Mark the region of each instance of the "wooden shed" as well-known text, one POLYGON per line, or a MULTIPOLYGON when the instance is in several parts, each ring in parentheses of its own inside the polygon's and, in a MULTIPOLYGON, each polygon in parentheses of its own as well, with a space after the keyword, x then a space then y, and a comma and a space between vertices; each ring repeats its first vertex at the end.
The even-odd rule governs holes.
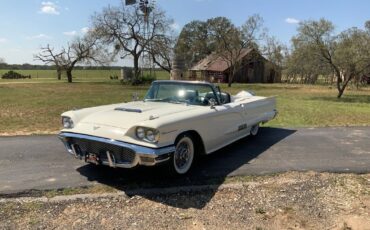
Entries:
MULTIPOLYGON (((238 61, 240 64, 234 76, 233 82, 242 83, 275 83, 281 81, 281 72, 280 68, 262 56, 259 52, 254 49, 243 49, 241 53, 238 61)), ((225 59, 218 55, 213 53, 208 56, 200 61, 194 66, 189 70, 189 78, 192 80, 203 80, 211 82, 217 82, 221 83, 224 82, 228 82, 230 69, 225 59)))

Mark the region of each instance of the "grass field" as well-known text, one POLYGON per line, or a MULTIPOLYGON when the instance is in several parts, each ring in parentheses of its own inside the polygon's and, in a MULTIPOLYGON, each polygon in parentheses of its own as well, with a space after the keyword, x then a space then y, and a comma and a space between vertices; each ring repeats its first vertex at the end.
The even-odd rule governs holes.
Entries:
MULTIPOLYGON (((99 105, 122 102, 131 100, 132 93, 137 92, 142 97, 149 86, 134 87, 121 85, 117 80, 108 80, 110 75, 105 71, 101 73, 93 72, 85 74, 82 70, 80 78, 76 70, 76 83, 69 84, 64 81, 57 81, 47 77, 47 73, 43 73, 44 78, 32 80, 32 84, 14 80, 10 81, 0 80, 0 135, 28 134, 33 133, 55 132, 60 129, 60 113, 75 108, 81 108, 99 105), (83 77, 84 74, 92 77, 83 77)), ((277 96, 279 115, 276 119, 267 124, 268 126, 283 127, 305 127, 328 126, 355 126, 370 125, 370 88, 363 88, 359 90, 349 89, 343 98, 338 100, 336 96, 336 90, 327 86, 312 86, 277 84, 234 84, 231 88, 221 85, 224 90, 233 94, 246 89, 255 91, 258 95, 267 96, 277 96)), ((164 73, 162 79, 166 77, 164 73)))
MULTIPOLYGON (((120 70, 75 70, 72 72, 73 76, 73 80, 77 82, 96 82, 115 81, 119 80, 110 80, 110 76, 116 76, 120 77, 120 70)), ((55 70, 14 70, 14 71, 23 75, 31 75, 31 79, 19 79, 15 80, 1 79, 1 76, 10 70, 0 70, 0 83, 3 82, 58 82, 56 72, 55 70)), ((154 75, 158 79, 169 79, 169 73, 162 71, 155 71, 154 75)), ((66 76, 62 74, 62 82, 66 82, 66 76)), ((149 73, 149 71, 144 71, 144 74, 149 73)))

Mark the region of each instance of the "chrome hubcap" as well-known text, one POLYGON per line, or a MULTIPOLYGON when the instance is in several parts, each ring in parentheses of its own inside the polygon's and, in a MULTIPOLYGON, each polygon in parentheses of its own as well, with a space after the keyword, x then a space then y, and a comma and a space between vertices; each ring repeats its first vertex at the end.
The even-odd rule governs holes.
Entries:
POLYGON ((183 142, 184 143, 180 143, 180 144, 177 148, 176 152, 175 153, 175 163, 178 168, 181 169, 186 167, 189 161, 190 156, 189 151, 189 146, 187 143, 183 142))
POLYGON ((184 136, 179 142, 176 146, 176 150, 173 156, 173 165, 175 169, 178 174, 184 174, 188 172, 191 167, 194 157, 194 147, 192 139, 186 136, 184 136))
POLYGON ((259 127, 258 123, 257 125, 254 125, 251 129, 251 133, 252 135, 256 135, 258 131, 259 127))

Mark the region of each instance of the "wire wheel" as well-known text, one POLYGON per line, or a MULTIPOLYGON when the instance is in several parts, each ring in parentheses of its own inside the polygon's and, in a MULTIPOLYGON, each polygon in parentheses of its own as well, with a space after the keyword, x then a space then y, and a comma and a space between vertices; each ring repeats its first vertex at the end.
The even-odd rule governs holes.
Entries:
POLYGON ((193 142, 191 138, 187 136, 183 136, 178 142, 176 146, 176 149, 173 156, 173 166, 176 173, 181 175, 187 173, 191 167, 193 162, 194 156, 194 146, 193 142))
POLYGON ((256 136, 258 134, 259 128, 259 124, 257 124, 253 126, 252 127, 250 131, 251 136, 256 136))

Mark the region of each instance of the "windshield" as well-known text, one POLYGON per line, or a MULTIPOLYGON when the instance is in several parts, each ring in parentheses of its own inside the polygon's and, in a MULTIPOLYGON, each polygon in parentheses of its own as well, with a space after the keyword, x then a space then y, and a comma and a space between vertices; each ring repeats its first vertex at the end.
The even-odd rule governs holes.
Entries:
POLYGON ((175 103, 185 103, 193 105, 202 105, 206 106, 210 104, 211 99, 218 101, 211 86, 206 84, 193 84, 173 82, 174 83, 168 82, 162 83, 158 82, 154 82, 151 86, 147 94, 144 99, 144 101, 164 102, 175 103))

